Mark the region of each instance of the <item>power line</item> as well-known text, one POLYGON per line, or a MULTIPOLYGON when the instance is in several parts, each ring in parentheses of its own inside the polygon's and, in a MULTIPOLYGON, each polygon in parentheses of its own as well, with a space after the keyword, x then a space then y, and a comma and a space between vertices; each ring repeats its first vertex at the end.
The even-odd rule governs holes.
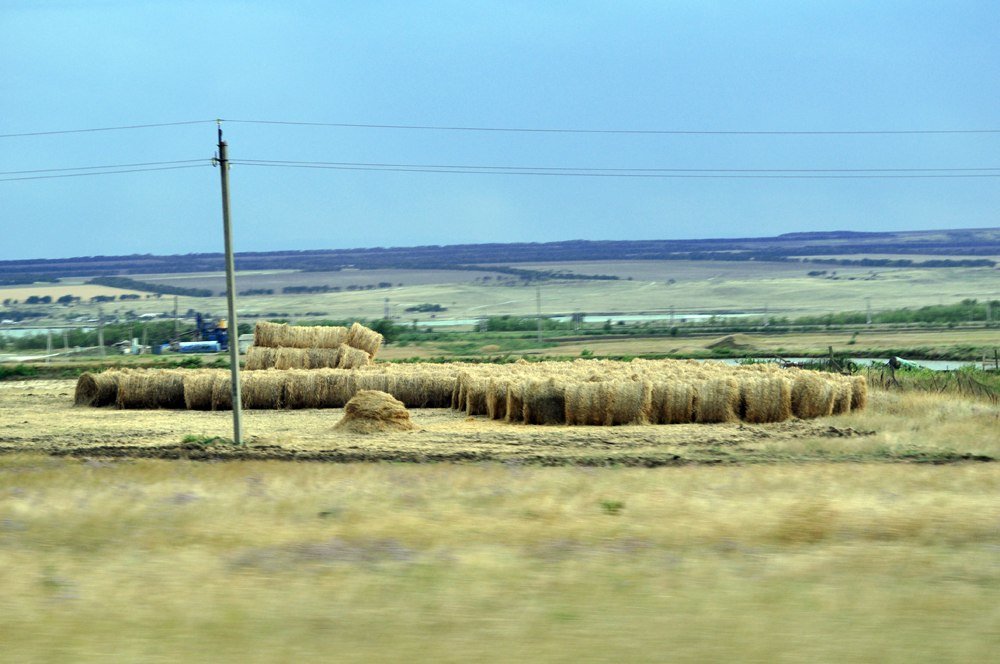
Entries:
POLYGON ((403 166, 355 165, 325 165, 317 163, 266 163, 231 159, 231 164, 269 168, 302 168, 326 170, 463 174, 522 176, 627 178, 654 179, 927 179, 972 178, 1000 178, 1000 172, 981 173, 907 173, 897 172, 875 173, 854 172, 849 174, 839 173, 808 173, 784 172, 780 173, 744 172, 628 172, 591 171, 567 169, 558 171, 522 169, 518 170, 488 170, 465 168, 454 168, 417 165, 403 166))
POLYGON ((389 124, 318 122, 273 120, 227 119, 223 122, 247 124, 349 128, 474 132, 542 133, 571 134, 624 134, 647 135, 739 135, 756 136, 839 135, 924 135, 947 134, 1000 134, 1000 129, 994 128, 970 129, 916 129, 894 130, 714 130, 612 129, 504 127, 389 124))
POLYGON ((52 130, 29 132, 0 134, 0 138, 26 137, 52 135, 127 130, 188 125, 192 125, 209 123, 213 123, 217 120, 199 120, 141 124, 103 127, 62 130, 52 130))
POLYGON ((169 165, 202 162, 208 162, 203 157, 202 159, 180 160, 171 161, 149 162, 92 166, 72 167, 45 169, 28 170, 18 171, 0 171, 0 175, 28 174, 91 170, 123 168, 151 166, 169 165))
POLYGON ((429 169, 453 169, 495 171, 603 172, 643 173, 645 172, 666 173, 854 173, 967 172, 1000 171, 1000 167, 886 168, 780 168, 758 169, 722 168, 647 168, 514 166, 451 164, 424 164, 369 162, 346 162, 240 159, 239 163, 246 165, 311 166, 429 169))
POLYGON ((0 182, 27 180, 50 179, 116 174, 186 169, 207 167, 211 164, 207 161, 202 164, 193 164, 170 166, 101 171, 96 171, 72 173, 66 173, 54 175, 39 175, 8 178, 0 178, 0 182))

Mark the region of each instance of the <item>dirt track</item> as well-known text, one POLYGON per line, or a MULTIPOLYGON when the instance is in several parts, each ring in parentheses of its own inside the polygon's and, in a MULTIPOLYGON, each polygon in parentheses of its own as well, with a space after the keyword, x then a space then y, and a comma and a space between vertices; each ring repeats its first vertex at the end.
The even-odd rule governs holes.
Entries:
MULTIPOLYGON (((215 459, 263 459, 342 462, 373 461, 424 462, 502 461, 546 465, 611 465, 648 466, 776 461, 775 446, 801 439, 866 436, 870 433, 832 425, 831 420, 791 421, 767 425, 742 424, 597 427, 525 426, 468 417, 448 409, 410 410, 416 431, 373 435, 344 434, 332 428, 343 415, 343 410, 245 411, 245 435, 249 443, 244 449, 225 444, 183 443, 185 437, 231 436, 231 413, 73 407, 74 380, 0 382, 0 419, 4 424, 0 439, 0 453, 37 452, 62 456, 215 459)), ((782 453, 781 460, 795 460, 782 453)))

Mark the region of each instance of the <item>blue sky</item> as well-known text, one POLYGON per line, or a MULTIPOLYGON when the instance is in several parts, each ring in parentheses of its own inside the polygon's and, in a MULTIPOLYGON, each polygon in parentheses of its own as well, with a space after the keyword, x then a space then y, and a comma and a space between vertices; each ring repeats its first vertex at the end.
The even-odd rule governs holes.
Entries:
MULTIPOLYGON (((1000 7, 994 2, 540 2, 323 2, 83 0, 0 1, 0 134, 210 119, 214 118, 398 125, 718 131, 820 131, 1000 128, 1000 7)), ((236 251, 490 242, 755 236, 807 230, 888 230, 998 226, 1000 178, 900 179, 749 179, 564 177, 265 168, 234 164, 230 173, 236 251)), ((471 132, 226 123, 231 159, 376 163, 640 169, 1000 168, 1000 134, 844 135, 716 135, 471 132)), ((1 259, 140 253, 218 252, 222 245, 218 171, 208 166, 179 170, 0 182, 1 259)), ((0 178, 21 177, 16 171, 210 158, 215 150, 215 126, 209 123, 133 130, 0 138, 0 178)))

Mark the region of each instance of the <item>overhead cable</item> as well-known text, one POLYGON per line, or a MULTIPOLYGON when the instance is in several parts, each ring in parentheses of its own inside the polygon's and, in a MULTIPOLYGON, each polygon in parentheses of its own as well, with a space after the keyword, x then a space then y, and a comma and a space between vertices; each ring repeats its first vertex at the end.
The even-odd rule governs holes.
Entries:
POLYGON ((609 129, 509 127, 396 124, 318 122, 278 120, 227 119, 223 122, 247 124, 350 128, 474 132, 546 133, 565 134, 626 134, 649 135, 722 135, 775 136, 786 135, 790 136, 803 135, 910 135, 959 134, 1000 134, 999 128, 944 129, 910 129, 844 130, 702 130, 670 129, 609 129))
POLYGON ((726 171, 708 172, 690 171, 670 172, 602 171, 576 169, 543 170, 526 168, 522 169, 486 170, 492 167, 454 167, 423 165, 386 166, 374 164, 342 165, 300 162, 285 163, 243 160, 230 160, 231 164, 254 167, 319 169, 325 170, 400 172, 525 176, 564 177, 642 178, 647 179, 932 179, 955 178, 1000 178, 1000 169, 993 169, 989 172, 954 172, 913 172, 891 171, 873 173, 860 171, 847 173, 839 172, 797 172, 793 171, 767 172, 726 171))
POLYGON ((26 137, 52 135, 82 133, 142 129, 148 128, 215 123, 217 120, 199 120, 141 124, 76 129, 36 131, 32 132, 12 133, 0 134, 0 138, 26 137))
POLYGON ((0 178, 0 182, 27 180, 49 179, 92 176, 115 174, 144 172, 173 170, 208 167, 211 164, 205 159, 205 163, 169 166, 100 171, 93 171, 70 173, 66 173, 51 175, 36 175, 6 178, 0 178))

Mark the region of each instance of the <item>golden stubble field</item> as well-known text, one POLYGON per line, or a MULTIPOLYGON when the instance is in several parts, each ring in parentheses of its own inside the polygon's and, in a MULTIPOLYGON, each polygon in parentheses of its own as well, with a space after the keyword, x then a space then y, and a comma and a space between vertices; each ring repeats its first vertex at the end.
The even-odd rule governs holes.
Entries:
POLYGON ((255 458, 180 442, 184 436, 227 435, 231 413, 74 408, 72 381, 0 382, 0 648, 6 661, 182 661, 249 662, 318 659, 341 661, 724 661, 987 662, 1000 644, 1000 479, 999 408, 985 402, 936 395, 872 392, 868 410, 850 415, 769 425, 696 425, 581 427, 510 425, 442 410, 411 410, 417 431, 386 436, 343 435, 332 429, 342 410, 249 411, 246 422, 255 458), (266 459, 396 459, 377 463, 305 463, 266 459), (628 457, 668 463, 656 468, 625 467, 628 457), (450 463, 399 463, 434 460, 433 452, 452 452, 450 463))

